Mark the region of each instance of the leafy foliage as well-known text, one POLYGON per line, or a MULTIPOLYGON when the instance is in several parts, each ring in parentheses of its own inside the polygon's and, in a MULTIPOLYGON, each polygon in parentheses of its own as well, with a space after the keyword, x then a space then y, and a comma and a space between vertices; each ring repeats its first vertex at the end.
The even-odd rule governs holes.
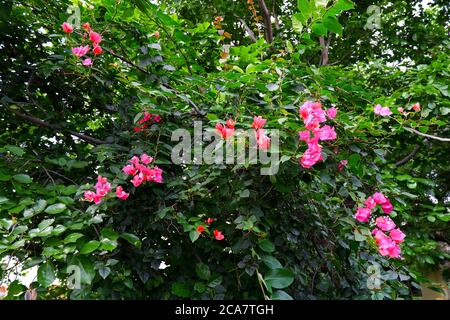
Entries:
POLYGON ((68 18, 66 1, 27 1, 1 1, 1 65, 0 164, 0 256, 8 262, 14 257, 24 270, 37 267, 37 275, 28 288, 19 281, 10 265, 2 269, 2 280, 10 279, 7 299, 23 299, 29 289, 37 289, 39 298, 86 299, 319 299, 390 299, 411 298, 424 280, 422 273, 449 260, 448 251, 438 249, 449 244, 449 143, 432 137, 449 137, 449 47, 443 17, 449 5, 436 0, 433 8, 419 10, 419 16, 407 11, 407 2, 376 2, 384 11, 381 33, 370 41, 363 25, 368 5, 343 1, 272 1, 280 23, 271 44, 265 38, 259 7, 255 2, 257 17, 252 15, 244 1, 229 6, 223 1, 168 1, 159 6, 144 0, 124 1, 97 0, 79 4, 81 19, 103 34, 103 54, 94 57, 92 67, 86 67, 69 51, 82 40, 82 28, 67 36, 60 27, 68 18), (266 127, 280 130, 280 170, 276 175, 260 176, 260 165, 176 165, 171 162, 172 132, 181 127, 193 132, 194 119, 213 128, 220 119, 235 118, 237 125, 248 129, 256 114, 268 119, 266 127), (392 215, 406 233, 402 261, 379 256, 368 227, 352 218, 359 201, 379 190, 388 194, 396 209, 392 215), (305 148, 297 134, 304 128, 297 109, 306 100, 321 101, 325 107, 337 106, 339 112, 334 122, 338 138, 323 145, 323 160, 308 171, 297 163, 305 148), (154 163, 164 170, 164 183, 131 187, 128 176, 121 171, 129 159, 144 152, 155 157, 154 163), (96 205, 82 200, 84 191, 91 189, 98 174, 126 187, 131 196, 125 201, 113 198, 96 205), (146 110, 162 118, 138 133, 134 129, 146 110), (378 266, 383 285, 373 290, 367 287, 370 266, 378 266), (384 119, 373 114, 374 104, 389 105, 395 114, 384 119), (329 53, 331 65, 325 63, 319 37, 330 39, 329 53), (250 41, 236 17, 246 20, 258 38, 250 41), (214 17, 223 15, 223 28, 231 34, 231 40, 213 26, 214 17), (403 41, 394 23, 403 18, 409 36, 403 41), (209 231, 200 235, 195 229, 209 217, 214 218, 209 231), (79 287, 70 286, 74 265, 79 272, 79 287), (212 229, 223 230, 225 240, 213 240, 212 229), (410 110, 414 102, 421 102, 421 112, 410 110), (344 170, 338 171, 340 160, 349 160, 344 170), (407 117, 396 110, 401 106, 409 113, 407 117))

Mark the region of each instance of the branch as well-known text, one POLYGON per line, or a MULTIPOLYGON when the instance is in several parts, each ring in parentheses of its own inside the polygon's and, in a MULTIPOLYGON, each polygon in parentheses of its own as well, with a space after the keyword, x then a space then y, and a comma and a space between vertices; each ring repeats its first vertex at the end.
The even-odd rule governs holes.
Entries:
POLYGON ((406 127, 403 128, 408 131, 424 137, 436 140, 443 142, 450 142, 450 138, 444 138, 428 134, 423 133, 412 128, 406 127))
POLYGON ((103 49, 113 56, 126 63, 144 73, 148 75, 150 75, 152 74, 143 68, 137 65, 128 59, 124 57, 119 55, 111 50, 107 49, 103 49))
POLYGON ((410 154, 409 154, 404 158, 400 160, 395 163, 395 166, 398 167, 406 163, 410 160, 417 154, 421 147, 420 143, 419 145, 418 143, 415 148, 414 148, 410 154))
POLYGON ((50 128, 59 131, 64 131, 85 141, 94 144, 109 144, 109 143, 103 140, 98 139, 88 135, 65 129, 58 125, 49 123, 41 119, 22 113, 17 110, 7 107, 8 110, 13 113, 17 116, 31 123, 38 125, 38 126, 50 128))
POLYGON ((266 40, 268 43, 272 43, 273 39, 273 34, 271 20, 271 16, 269 11, 266 5, 264 0, 258 0, 259 5, 262 11, 262 13, 264 18, 265 28, 266 40))
POLYGON ((255 36, 254 33, 249 27, 243 19, 236 15, 235 16, 242 25, 242 26, 245 30, 252 41, 254 42, 258 41, 257 40, 255 36))
POLYGON ((321 65, 325 66, 326 65, 328 64, 328 44, 325 43, 325 40, 323 36, 322 35, 319 39, 320 45, 321 45, 323 49, 322 48, 321 61, 321 65))
POLYGON ((275 25, 275 29, 278 30, 280 29, 280 26, 278 16, 276 12, 275 3, 277 1, 273 0, 272 5, 272 11, 274 18, 275 25))

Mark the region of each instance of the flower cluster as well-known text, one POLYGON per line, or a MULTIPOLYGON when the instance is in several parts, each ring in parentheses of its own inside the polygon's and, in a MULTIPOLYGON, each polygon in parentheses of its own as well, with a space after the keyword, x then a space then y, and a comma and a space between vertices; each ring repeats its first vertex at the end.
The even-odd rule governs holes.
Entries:
MULTIPOLYGON (((221 231, 220 231, 216 229, 213 232, 215 239, 220 241, 224 239, 224 236, 221 231)), ((204 225, 201 224, 197 226, 196 231, 201 235, 206 229, 204 225)), ((215 219, 209 218, 206 220, 206 224, 210 225, 214 220, 215 219)))
POLYGON ((327 125, 320 127, 320 124, 326 121, 326 116, 331 119, 334 119, 337 113, 337 109, 333 107, 329 109, 325 112, 322 108, 321 102, 315 102, 307 101, 299 108, 299 113, 307 130, 299 132, 299 139, 306 142, 309 148, 305 151, 300 160, 300 164, 305 168, 309 168, 319 161, 323 159, 321 154, 322 146, 318 144, 319 140, 332 140, 336 139, 336 133, 334 127, 327 125))
MULTIPOLYGON (((158 183, 162 183, 162 170, 156 166, 152 168, 148 166, 153 160, 153 158, 144 153, 140 157, 134 156, 128 161, 132 163, 123 167, 122 171, 130 175, 134 176, 131 181, 134 186, 137 187, 145 181, 153 181, 158 183)), ((97 183, 95 185, 95 192, 88 190, 84 192, 84 199, 90 202, 93 202, 98 205, 102 200, 111 190, 111 185, 106 178, 99 175, 97 179, 97 183)), ((116 188, 115 193, 116 197, 122 200, 126 200, 129 196, 129 193, 125 192, 122 186, 118 185, 116 188)))
POLYGON ((99 175, 97 179, 97 183, 95 185, 96 192, 94 192, 90 190, 84 192, 84 197, 87 201, 92 202, 92 200, 95 204, 99 204, 111 189, 111 184, 106 180, 108 179, 99 175))
MULTIPOLYGON (((398 227, 397 229, 393 220, 387 216, 380 216, 375 219, 376 228, 371 232, 378 246, 379 253, 383 256, 388 256, 394 258, 399 258, 401 253, 400 245, 398 244, 404 242, 405 235, 398 227), (384 232, 389 232, 389 235, 388 235, 384 232)), ((390 214, 393 210, 393 206, 388 198, 378 191, 372 195, 368 197, 364 203, 364 207, 358 207, 354 218, 361 222, 369 222, 372 211, 377 205, 380 205, 382 210, 386 214, 390 214)))
POLYGON ((263 128, 267 121, 267 120, 263 118, 260 116, 255 116, 252 124, 252 128, 255 129, 255 135, 257 144, 259 148, 263 150, 267 150, 270 146, 270 139, 265 133, 263 128))
POLYGON ((136 127, 134 127, 134 131, 137 132, 138 132, 147 128, 148 126, 147 122, 151 121, 151 120, 158 123, 159 121, 160 123, 161 119, 160 115, 158 115, 152 114, 146 111, 144 113, 144 117, 136 123, 140 125, 136 127))
POLYGON ((235 131, 235 121, 232 119, 228 119, 227 121, 226 119, 226 123, 225 127, 222 123, 217 123, 215 127, 218 134, 222 136, 223 139, 226 139, 234 135, 235 131))
POLYGON ((389 107, 383 107, 379 104, 378 104, 374 106, 374 113, 375 115, 379 115, 385 117, 383 116, 388 116, 392 114, 392 112, 389 107))
MULTIPOLYGON (((87 21, 82 27, 85 32, 83 35, 84 40, 89 34, 89 39, 92 44, 92 52, 95 56, 100 54, 104 51, 100 46, 100 42, 103 40, 100 34, 92 30, 90 25, 87 21)), ((71 49, 73 54, 77 57, 80 58, 86 55, 91 49, 89 44, 85 44, 87 45, 82 45, 71 49)), ((74 29, 73 26, 66 22, 62 24, 63 31, 67 33, 72 33, 74 29)), ((82 60, 82 64, 85 66, 89 66, 93 65, 92 58, 88 57, 82 60)))
POLYGON ((162 170, 156 166, 152 167, 148 166, 153 160, 153 158, 144 153, 140 157, 134 156, 129 160, 131 164, 125 165, 122 169, 122 171, 129 175, 131 175, 134 177, 129 181, 136 187, 140 186, 145 181, 151 182, 162 183, 163 179, 162 174, 162 170))

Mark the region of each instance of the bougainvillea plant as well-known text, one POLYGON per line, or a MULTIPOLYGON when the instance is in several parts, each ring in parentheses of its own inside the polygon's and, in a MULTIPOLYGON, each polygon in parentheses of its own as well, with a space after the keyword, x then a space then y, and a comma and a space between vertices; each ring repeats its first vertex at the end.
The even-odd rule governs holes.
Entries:
POLYGON ((369 4, 345 0, 292 2, 242 1, 231 6, 225 1, 205 5, 200 1, 168 1, 159 6, 147 0, 119 1, 82 1, 71 7, 64 1, 0 1, 2 9, 0 100, 0 247, 1 269, 0 299, 410 299, 419 295, 428 273, 443 269, 449 258, 449 151, 449 48, 445 15, 448 5, 440 2, 428 9, 401 2, 376 2, 386 13, 376 27, 367 12, 369 4), (399 37, 400 24, 409 36, 399 37), (227 152, 206 162, 223 149, 227 152), (278 169, 263 173, 270 166, 278 169))

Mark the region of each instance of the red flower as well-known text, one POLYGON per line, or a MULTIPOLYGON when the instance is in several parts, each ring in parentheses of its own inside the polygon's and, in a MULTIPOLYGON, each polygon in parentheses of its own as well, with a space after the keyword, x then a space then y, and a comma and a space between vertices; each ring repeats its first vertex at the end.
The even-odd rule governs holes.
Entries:
POLYGON ((235 123, 233 119, 230 119, 226 120, 226 123, 229 128, 233 128, 235 127, 235 123))
POLYGON ((213 218, 208 218, 206 221, 207 224, 211 224, 214 220, 213 218))
POLYGON ((73 26, 66 22, 65 21, 62 25, 63 31, 67 33, 72 33, 73 31, 73 26))
POLYGON ((89 31, 91 27, 90 26, 89 22, 87 22, 83 24, 82 27, 84 30, 89 31))
POLYGON ((196 229, 199 234, 203 234, 201 233, 205 231, 205 228, 201 225, 199 225, 196 229))
POLYGON ((223 240, 224 238, 224 237, 221 231, 218 231, 217 229, 215 230, 214 231, 214 236, 216 240, 223 240))
POLYGON ((97 45, 94 45, 93 51, 95 55, 98 55, 102 53, 103 51, 101 47, 97 45))

